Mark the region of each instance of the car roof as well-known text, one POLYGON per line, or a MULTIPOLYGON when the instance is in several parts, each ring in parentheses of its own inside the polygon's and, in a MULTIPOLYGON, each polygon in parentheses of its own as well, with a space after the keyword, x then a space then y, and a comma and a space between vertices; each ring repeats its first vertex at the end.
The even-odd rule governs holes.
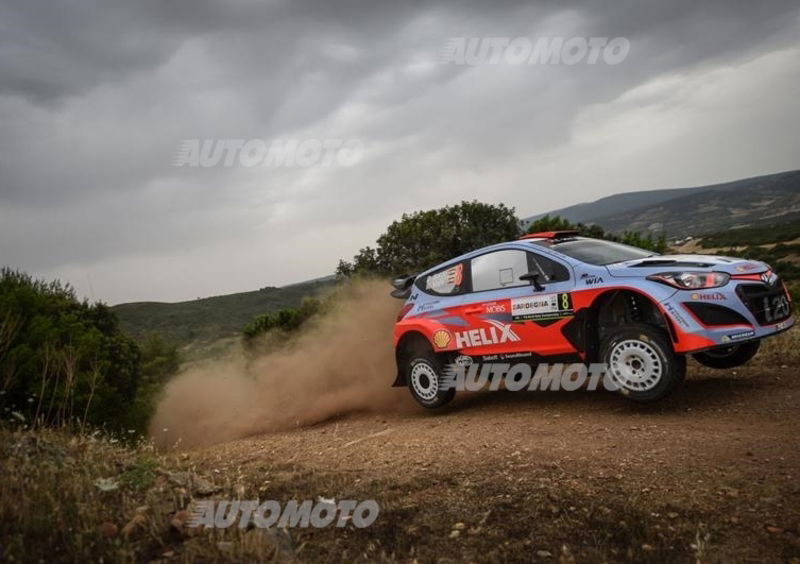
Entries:
MULTIPOLYGON (((581 262, 549 248, 548 243, 556 242, 556 238, 529 236, 525 236, 516 240, 503 242, 479 248, 438 264, 420 273, 418 277, 426 275, 447 267, 489 252, 506 249, 515 249, 539 252, 547 256, 559 259, 563 262, 572 265, 581 262)), ((584 240, 592 238, 577 237, 561 238, 559 242, 567 240, 584 240)))

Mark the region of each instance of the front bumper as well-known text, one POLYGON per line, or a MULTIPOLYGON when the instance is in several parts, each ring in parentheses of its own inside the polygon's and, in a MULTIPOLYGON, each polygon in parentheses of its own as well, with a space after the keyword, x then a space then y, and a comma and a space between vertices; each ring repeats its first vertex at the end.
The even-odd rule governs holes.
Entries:
POLYGON ((791 328, 795 324, 790 297, 783 284, 776 280, 773 284, 760 283, 749 280, 732 280, 727 286, 718 289, 699 291, 680 290, 661 303, 664 315, 671 321, 675 351, 682 353, 693 353, 717 347, 770 337, 791 328))

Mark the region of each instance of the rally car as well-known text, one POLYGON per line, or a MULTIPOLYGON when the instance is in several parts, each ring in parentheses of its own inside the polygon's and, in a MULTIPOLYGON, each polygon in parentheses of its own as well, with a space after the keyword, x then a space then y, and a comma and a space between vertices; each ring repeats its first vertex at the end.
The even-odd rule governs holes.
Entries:
POLYGON ((692 255, 662 255, 619 243, 583 237, 573 230, 528 234, 517 240, 486 247, 453 259, 417 275, 403 275, 394 280, 392 296, 406 300, 397 317, 394 333, 397 373, 394 386, 408 386, 413 397, 424 407, 435 408, 451 401, 456 390, 441 383, 445 367, 455 362, 484 362, 526 358, 533 364, 560 362, 604 363, 618 390, 629 399, 644 402, 657 400, 669 394, 684 378, 689 353, 706 366, 724 369, 746 364, 758 351, 761 339, 789 329, 794 322, 790 295, 777 275, 763 262, 718 256, 692 255))

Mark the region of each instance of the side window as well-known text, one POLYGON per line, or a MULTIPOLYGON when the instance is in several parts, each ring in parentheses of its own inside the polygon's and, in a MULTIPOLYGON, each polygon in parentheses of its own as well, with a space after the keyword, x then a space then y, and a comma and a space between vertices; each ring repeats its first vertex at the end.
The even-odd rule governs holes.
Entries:
POLYGON ((492 252, 473 258, 471 264, 472 290, 476 292, 481 291, 528 285, 527 281, 520 280, 519 277, 528 272, 529 268, 526 250, 510 250, 492 252))
POLYGON ((543 277, 543 282, 561 282, 570 280, 569 270, 563 265, 549 258, 539 254, 528 252, 529 267, 530 271, 540 273, 543 277))
POLYGON ((464 263, 459 263, 444 269, 433 273, 420 279, 417 284, 420 289, 428 293, 439 295, 455 295, 464 291, 465 287, 464 263))

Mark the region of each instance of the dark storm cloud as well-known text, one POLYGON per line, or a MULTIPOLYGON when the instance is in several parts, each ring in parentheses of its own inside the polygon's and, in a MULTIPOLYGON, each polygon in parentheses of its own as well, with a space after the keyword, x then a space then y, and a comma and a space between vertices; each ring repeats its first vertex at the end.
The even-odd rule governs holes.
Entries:
MULTIPOLYGON (((623 147, 597 158, 593 142, 624 143, 627 137, 679 160, 690 139, 666 139, 664 131, 711 114, 692 114, 704 75, 745 93, 748 82, 722 70, 751 63, 770 80, 791 80, 790 58, 779 53, 797 47, 798 8, 795 2, 540 2, 421 2, 206 0, 37 2, 1 0, 0 11, 0 254, 4 262, 42 273, 68 275, 86 268, 106 277, 105 295, 112 300, 142 295, 121 282, 124 271, 152 264, 191 270, 194 265, 230 261, 234 241, 240 262, 285 258, 288 232, 296 255, 307 253, 308 263, 290 260, 280 272, 239 270, 236 287, 221 275, 178 289, 147 275, 147 291, 174 297, 246 288, 330 272, 338 257, 367 244, 385 222, 405 211, 473 197, 516 204, 522 214, 596 197, 599 191, 623 189, 600 177, 590 186, 575 175, 592 166, 635 184, 627 189, 657 187, 684 180, 675 170, 694 170, 699 181, 781 165, 797 140, 777 149, 755 147, 740 168, 722 170, 710 153, 706 169, 692 162, 646 171, 622 156, 623 147), (176 169, 170 165, 181 140, 196 138, 284 138, 294 136, 356 138, 365 141, 364 161, 351 168, 307 169, 176 169), (475 67, 437 64, 442 47, 452 37, 551 37, 572 35, 627 37, 632 50, 621 65, 531 66, 488 65, 475 67), (665 123, 640 141, 642 114, 665 123), (303 234, 304 225, 325 225, 330 232, 323 238, 303 234), (531 185, 563 186, 562 190, 531 191, 531 185)), ((761 138, 773 110, 795 115, 796 103, 788 92, 771 90, 767 106, 745 100, 729 121, 708 117, 708 128, 761 138)))

